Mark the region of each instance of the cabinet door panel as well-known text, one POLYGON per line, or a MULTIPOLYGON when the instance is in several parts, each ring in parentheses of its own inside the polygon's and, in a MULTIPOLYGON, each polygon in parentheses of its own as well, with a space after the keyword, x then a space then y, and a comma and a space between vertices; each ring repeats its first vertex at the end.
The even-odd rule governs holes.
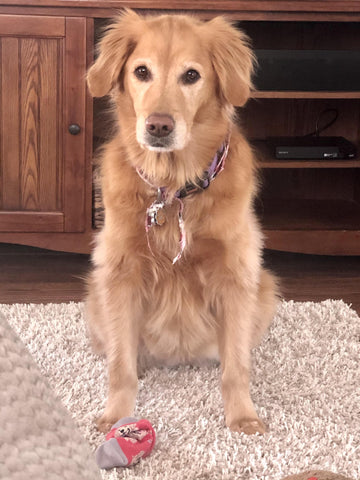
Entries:
MULTIPOLYGON (((65 24, 65 19, 48 17, 42 24, 45 28, 43 37, 39 35, 39 29, 33 18, 18 16, 12 23, 7 15, 9 22, 3 30, 0 21, 0 50, 1 60, 0 93, 1 97, 0 108, 0 232, 36 232, 66 231, 79 232, 84 230, 85 148, 84 134, 68 141, 67 119, 65 115, 73 101, 75 115, 82 123, 85 115, 85 84, 86 58, 85 40, 86 36, 85 19, 77 19, 76 25, 80 35, 84 35, 84 47, 73 44, 60 27, 65 24), (75 79, 70 87, 66 83, 66 70, 72 62, 75 79), (70 200, 65 198, 74 177, 76 177, 76 193, 70 200), (14 35, 10 30, 14 24, 14 35), (53 25, 55 34, 50 33, 53 25), (78 97, 84 100, 79 102, 78 97)), ((70 19, 69 32, 74 27, 70 19)))
POLYGON ((58 126, 61 122, 61 109, 60 96, 61 84, 60 71, 56 72, 56 67, 59 63, 60 40, 46 39, 20 39, 20 63, 21 67, 20 86, 21 122, 20 126, 21 150, 21 188, 20 209, 27 211, 58 211, 61 207, 61 203, 57 196, 59 192, 57 187, 61 187, 62 179, 59 170, 61 147, 61 139, 58 134, 58 126))

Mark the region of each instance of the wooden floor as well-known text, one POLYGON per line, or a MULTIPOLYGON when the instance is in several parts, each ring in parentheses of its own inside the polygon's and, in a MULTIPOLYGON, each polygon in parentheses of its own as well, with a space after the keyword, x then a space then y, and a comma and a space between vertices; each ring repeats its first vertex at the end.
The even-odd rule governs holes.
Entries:
MULTIPOLYGON (((82 301, 84 294, 84 283, 83 279, 90 266, 88 255, 69 254, 42 250, 28 247, 0 244, 0 303, 36 303, 82 301)), ((321 301, 329 298, 336 299, 342 299, 360 313, 360 257, 333 257, 304 255, 270 251, 265 251, 265 264, 280 276, 283 296, 287 300, 292 299, 298 301, 321 301)))

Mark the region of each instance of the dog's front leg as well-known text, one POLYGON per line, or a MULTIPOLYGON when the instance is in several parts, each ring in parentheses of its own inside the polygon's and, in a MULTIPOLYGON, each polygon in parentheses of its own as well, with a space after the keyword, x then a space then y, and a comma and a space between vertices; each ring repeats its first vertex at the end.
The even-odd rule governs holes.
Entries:
POLYGON ((112 425, 121 418, 133 415, 138 386, 137 369, 137 356, 139 327, 138 323, 139 315, 139 303, 134 298, 134 290, 123 282, 115 288, 112 286, 104 303, 104 313, 107 317, 106 324, 106 352, 108 368, 108 397, 104 413, 97 422, 98 429, 103 432, 109 431, 112 425))
POLYGON ((226 292, 222 298, 222 320, 219 325, 218 335, 222 374, 222 391, 227 425, 231 430, 248 434, 265 433, 265 426, 258 416, 250 396, 249 384, 250 380, 250 359, 253 329, 254 296, 244 289, 236 286, 234 281, 234 285, 227 285, 226 292))

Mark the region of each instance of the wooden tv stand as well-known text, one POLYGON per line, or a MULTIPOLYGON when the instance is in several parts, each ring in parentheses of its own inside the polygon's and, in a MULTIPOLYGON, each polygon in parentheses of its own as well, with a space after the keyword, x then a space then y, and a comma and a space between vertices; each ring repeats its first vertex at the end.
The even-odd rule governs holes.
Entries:
MULTIPOLYGON (((58 0, 9 0, 0 2, 1 87, 0 180, 0 242, 26 244, 50 249, 89 253, 94 230, 92 224, 92 175, 91 162, 94 138, 97 134, 94 124, 93 103, 86 89, 85 73, 92 60, 99 25, 125 5, 144 13, 190 12, 206 19, 221 14, 239 22, 252 39, 255 49, 320 49, 347 50, 360 49, 360 1, 288 1, 184 0, 180 1, 58 0)), ((322 254, 360 255, 360 160, 314 161, 276 160, 269 154, 259 151, 263 188, 257 206, 265 232, 267 248, 287 251, 322 254)), ((254 139, 270 136, 303 135, 313 130, 317 115, 325 108, 335 108, 340 112, 338 120, 325 134, 344 136, 359 147, 360 125, 360 86, 358 91, 309 92, 267 91, 256 92, 241 113, 248 137, 254 139)))

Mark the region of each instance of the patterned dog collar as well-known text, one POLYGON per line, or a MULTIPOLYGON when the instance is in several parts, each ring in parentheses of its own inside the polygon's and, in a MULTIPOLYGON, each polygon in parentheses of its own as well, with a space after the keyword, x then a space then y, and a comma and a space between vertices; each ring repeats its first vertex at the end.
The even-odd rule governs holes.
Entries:
MULTIPOLYGON (((175 192, 173 199, 176 199, 179 203, 178 219, 180 234, 180 241, 179 239, 180 248, 178 253, 172 262, 174 264, 181 258, 186 246, 186 235, 183 216, 184 205, 182 199, 187 196, 201 192, 208 188, 210 184, 225 167, 225 162, 229 149, 230 137, 229 135, 216 153, 210 165, 201 178, 195 183, 189 182, 183 187, 175 192)), ((137 168, 136 170, 141 179, 152 187, 157 189, 158 194, 156 200, 147 208, 145 222, 145 228, 149 250, 154 256, 149 239, 149 229, 155 226, 162 226, 166 220, 165 214, 163 210, 168 199, 167 187, 157 187, 151 183, 147 177, 141 169, 137 168)))

